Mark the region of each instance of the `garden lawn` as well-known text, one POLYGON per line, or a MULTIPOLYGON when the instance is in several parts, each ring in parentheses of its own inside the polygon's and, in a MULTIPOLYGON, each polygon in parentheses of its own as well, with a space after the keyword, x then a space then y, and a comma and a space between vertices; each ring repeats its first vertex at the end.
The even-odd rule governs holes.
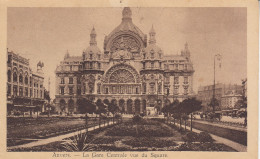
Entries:
MULTIPOLYGON (((31 139, 41 139, 59 135, 64 134, 71 132, 76 131, 80 129, 84 129, 85 125, 85 120, 80 118, 58 118, 54 117, 56 118, 37 118, 39 119, 33 118, 16 118, 8 119, 7 130, 7 146, 12 146, 30 142, 34 140, 31 139)), ((92 119, 88 121, 89 126, 93 125, 95 121, 92 119)))
MULTIPOLYGON (((87 144, 91 145, 93 146, 91 151, 236 151, 231 148, 223 144, 219 143, 202 143, 197 142, 191 143, 184 142, 183 137, 184 139, 185 134, 181 134, 177 129, 170 127, 164 123, 159 121, 155 121, 150 119, 145 119, 137 124, 134 123, 130 120, 114 126, 110 126, 109 128, 104 128, 98 129, 92 132, 88 132, 87 144)), ((62 146, 61 142, 55 142, 49 144, 30 148, 13 150, 11 151, 66 151, 66 149, 62 146)))

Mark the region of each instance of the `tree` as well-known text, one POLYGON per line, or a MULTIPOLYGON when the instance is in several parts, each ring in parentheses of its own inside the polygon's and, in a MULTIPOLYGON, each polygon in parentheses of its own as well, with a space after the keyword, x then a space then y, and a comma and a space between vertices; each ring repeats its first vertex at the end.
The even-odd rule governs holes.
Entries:
POLYGON ((202 104, 201 106, 202 102, 197 100, 195 99, 197 98, 190 98, 186 99, 180 104, 182 108, 181 111, 183 113, 187 115, 189 115, 190 113, 191 117, 191 132, 192 130, 192 112, 194 112, 200 110, 202 108, 202 104))
POLYGON ((105 113, 107 112, 105 104, 98 100, 96 103, 96 104, 98 108, 96 112, 96 113, 100 115, 100 114, 105 113))
POLYGON ((78 104, 79 104, 78 108, 79 112, 83 114, 88 113, 94 113, 96 109, 96 105, 91 101, 84 98, 83 99, 79 99, 78 104))
POLYGON ((115 113, 119 111, 119 107, 116 105, 117 104, 112 102, 108 104, 108 111, 112 113, 113 115, 113 122, 114 124, 114 119, 115 113))

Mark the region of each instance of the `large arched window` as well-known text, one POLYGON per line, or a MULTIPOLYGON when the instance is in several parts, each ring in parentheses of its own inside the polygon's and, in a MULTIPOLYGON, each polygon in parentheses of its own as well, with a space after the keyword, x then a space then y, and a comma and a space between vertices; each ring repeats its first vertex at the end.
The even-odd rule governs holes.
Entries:
POLYGON ((26 74, 25 79, 25 84, 28 85, 28 76, 26 74))
POLYGON ((17 73, 15 71, 13 74, 13 81, 16 82, 17 82, 17 73))

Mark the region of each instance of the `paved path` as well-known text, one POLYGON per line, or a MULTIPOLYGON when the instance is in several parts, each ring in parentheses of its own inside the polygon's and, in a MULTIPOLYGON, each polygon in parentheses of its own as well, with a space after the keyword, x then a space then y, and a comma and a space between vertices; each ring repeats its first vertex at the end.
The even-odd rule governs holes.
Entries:
MULTIPOLYGON (((235 142, 225 138, 214 135, 209 133, 216 142, 225 144, 226 145, 236 150, 236 151, 243 152, 247 152, 247 146, 245 146, 241 144, 235 142)), ((203 132, 197 129, 192 128, 192 130, 197 133, 203 132)), ((178 123, 174 123, 178 126, 181 126, 178 123)), ((190 127, 188 126, 185 127, 188 129, 190 129, 190 127)), ((182 126, 184 129, 184 125, 182 125, 182 126)), ((170 123, 173 124, 173 122, 170 123)))
POLYGON ((247 132, 247 128, 245 127, 238 127, 225 125, 216 123, 212 123, 207 121, 195 120, 192 121, 195 122, 196 122, 204 124, 216 126, 224 128, 233 129, 235 130, 247 132))
MULTIPOLYGON (((19 148, 25 148, 37 146, 44 145, 54 142, 58 141, 62 141, 64 138, 68 138, 74 136, 79 133, 79 132, 84 133, 87 131, 85 128, 84 130, 82 130, 66 134, 53 137, 47 138, 48 139, 43 139, 28 143, 21 145, 14 146, 10 147, 7 147, 8 150, 19 148)), ((98 124, 97 126, 95 126, 88 128, 88 132, 89 131, 96 130, 94 129, 98 128, 98 124)), ((100 127, 103 127, 108 126, 108 124, 107 122, 105 126, 105 124, 101 124, 100 127)), ((113 122, 109 122, 109 125, 111 125, 113 124, 113 122)), ((116 122, 116 121, 114 122, 115 124, 116 122)))

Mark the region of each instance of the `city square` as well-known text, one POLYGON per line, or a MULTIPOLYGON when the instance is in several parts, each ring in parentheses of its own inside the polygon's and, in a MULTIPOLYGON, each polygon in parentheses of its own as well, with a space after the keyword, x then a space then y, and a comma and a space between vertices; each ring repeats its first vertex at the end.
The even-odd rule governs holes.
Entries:
MULTIPOLYGON (((192 34, 188 37, 189 32, 181 32, 189 38, 180 41, 176 40, 165 42, 164 36, 171 33, 171 29, 165 31, 161 25, 152 20, 146 25, 138 15, 145 15, 149 13, 151 17, 157 17, 159 12, 155 10, 124 7, 115 9, 104 9, 105 12, 113 12, 118 19, 115 27, 105 33, 101 32, 99 23, 89 17, 88 29, 84 28, 85 37, 83 51, 79 53, 73 50, 71 54, 70 49, 61 47, 64 51, 50 58, 46 55, 40 59, 31 53, 22 55, 12 50, 13 42, 7 48, 7 151, 147 151, 214 151, 247 152, 247 87, 246 64, 246 39, 244 35, 246 22, 243 16, 233 18, 244 25, 237 27, 232 40, 236 45, 235 35, 242 38, 236 44, 240 47, 233 51, 234 55, 221 54, 217 52, 205 54, 196 49, 196 40, 192 34), (172 49, 163 49, 171 46, 175 41, 179 45, 177 55, 172 49), (237 68, 232 65, 239 62, 246 65, 237 68), (138 23, 142 29, 149 28, 149 30, 142 30, 134 22, 138 23), (231 59, 233 56, 240 57, 231 59), (231 56, 230 61, 226 60, 231 56)), ((168 15, 172 12, 179 14, 184 13, 192 17, 192 13, 202 15, 199 10, 173 9, 161 10, 162 14, 168 15)), ((21 11, 10 10, 10 26, 16 26, 16 21, 12 21, 21 11)), ((96 9, 74 10, 76 16, 87 16, 83 12, 89 13, 96 9)), ((219 17, 217 22, 232 30, 234 26, 219 17)), ((231 11, 244 15, 245 9, 231 9, 231 11)), ((67 47, 75 45, 73 39, 67 47)), ((58 42, 54 40, 48 44, 53 45, 58 42)), ((41 10, 39 16, 48 12, 41 10)), ((221 15, 221 10, 216 10, 217 15, 221 15)), ((226 48, 229 44, 220 43, 226 48)), ((62 15, 63 10, 56 10, 62 15)), ((189 26, 184 19, 183 24, 189 26)), ((226 36, 225 32, 218 36, 226 36)), ((169 21, 169 28, 173 26, 169 21)), ((78 33, 75 29, 73 35, 78 33)), ((211 45, 204 48, 210 49, 211 45)), ((50 14, 56 11, 50 10, 50 14)), ((218 24, 212 23, 212 27, 218 24)), ((213 38, 213 42, 219 41, 213 38)), ((69 29, 68 34, 73 31, 69 29)), ((199 22, 194 22, 195 26, 199 22)), ((64 32, 60 33, 61 37, 64 32)))

